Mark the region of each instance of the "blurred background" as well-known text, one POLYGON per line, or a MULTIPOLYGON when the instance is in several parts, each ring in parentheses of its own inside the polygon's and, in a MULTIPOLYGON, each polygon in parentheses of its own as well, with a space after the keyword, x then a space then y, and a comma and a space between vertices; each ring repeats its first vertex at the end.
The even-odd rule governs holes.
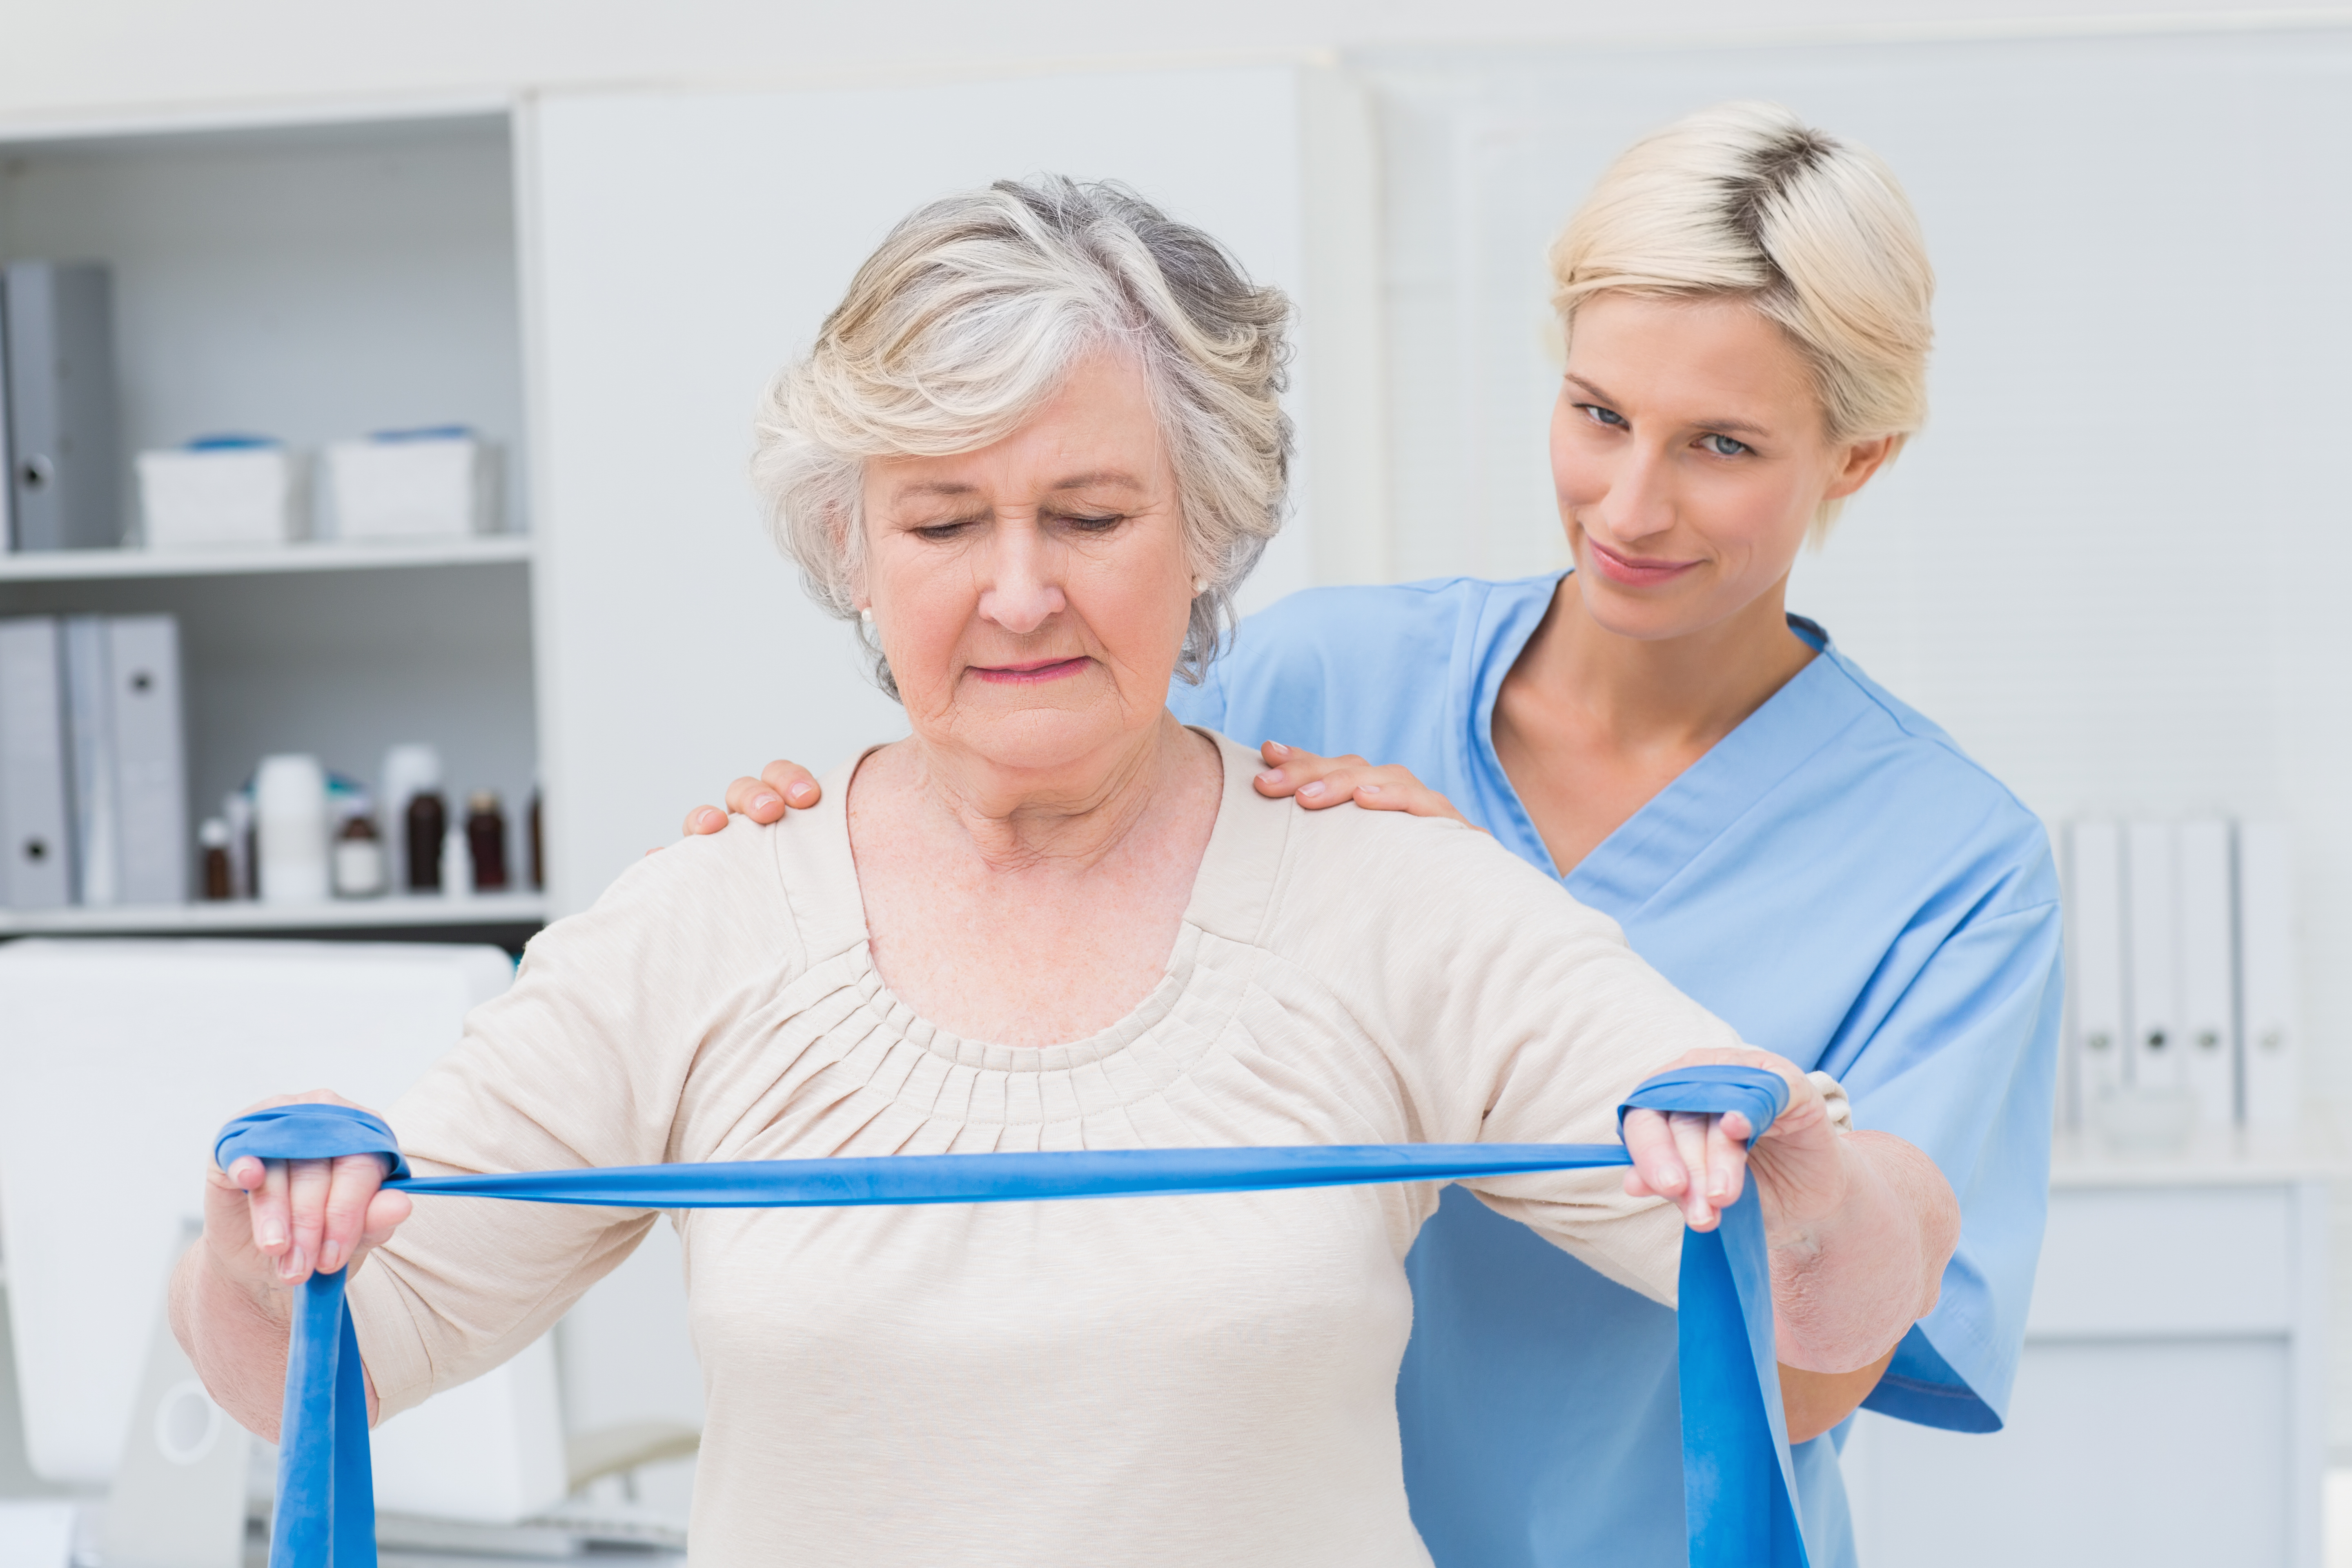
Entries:
MULTIPOLYGON (((1930 426, 1798 569, 1790 602, 2013 788, 2051 826, 2070 872, 2070 942, 2137 958, 2074 968, 2051 1246, 2010 1430, 1967 1438, 1861 1417, 1847 1454, 1865 1562, 2352 1563, 2352 1491, 2328 1558, 2326 1471, 2352 1475, 2352 1211, 2336 1109, 2352 1100, 2352 12, 2116 0, 1755 0, 1644 9, 1572 0, 937 4, 284 4, 0 0, 0 188, 13 547, 0 557, 0 823, 20 853, 0 877, 0 1225, 16 1336, 0 1459, 0 1562, 158 1561, 97 1507, 176 1407, 148 1335, 177 1219, 163 1212, 110 1351, 54 1276, 26 1183, 55 1129, 10 1095, 165 1095, 148 1060, 206 990, 229 1037, 296 1041, 254 1073, 345 1062, 299 1052, 382 985, 414 1026, 349 1051, 397 1093, 486 984, 479 958, 579 908, 731 777, 778 753, 825 769, 901 723, 766 540, 744 479, 751 405, 897 216, 945 190, 1045 171, 1118 179, 1213 234, 1298 301, 1297 513, 1246 591, 1244 608, 1315 584, 1530 574, 1567 563, 1544 449, 1557 367, 1542 251, 1594 176, 1635 136, 1723 99, 1769 98, 1889 160, 1918 208, 1940 279, 1930 426), (2103 1126, 2093 1096, 2102 1055, 2214 1032, 2220 1077, 2188 1130, 2103 1126), (2179 906, 2135 906, 2117 866, 2176 867, 2179 906), (453 967, 435 980, 355 955, 439 945, 453 967), (2209 1030, 2190 945, 2221 942, 2209 1030), (286 978, 336 963, 341 993, 286 978)), ((486 1502, 419 1471, 415 1552, 488 1549, 432 1521, 539 1519, 542 1549, 666 1552, 679 1543, 701 1395, 666 1228, 504 1390, 499 1453, 557 1445, 486 1502)), ((188 1174, 235 1096, 154 1125, 188 1174)), ((244 1448, 156 1475, 267 1468, 244 1448)), ((164 1203, 126 1176, 124 1215, 164 1203)))

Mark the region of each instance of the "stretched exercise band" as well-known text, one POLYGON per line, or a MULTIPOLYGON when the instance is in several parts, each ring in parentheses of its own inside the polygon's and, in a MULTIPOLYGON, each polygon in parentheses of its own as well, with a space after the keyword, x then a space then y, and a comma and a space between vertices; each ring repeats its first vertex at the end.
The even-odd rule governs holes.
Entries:
MULTIPOLYGON (((296 1159, 375 1152, 390 1160, 388 1181, 408 1192, 637 1208, 853 1206, 1181 1194, 1471 1178, 1628 1164, 1622 1145, 1409 1145, 1202 1148, 765 1161, 413 1178, 390 1128, 372 1114, 340 1105, 289 1105, 236 1119, 222 1131, 215 1158, 225 1171, 238 1158, 296 1159)), ((1769 1265, 1753 1182, 1711 1232, 1685 1231, 1680 1264, 1678 1350, 1686 1511, 1692 1568, 1806 1568, 1774 1347, 1769 1265)), ((289 1348, 269 1568, 376 1568, 373 1492, 362 1374, 341 1272, 311 1275, 298 1296, 289 1348)), ((1759 1134, 1787 1105, 1788 1087, 1776 1074, 1745 1067, 1695 1067, 1643 1083, 1619 1110, 1639 1109, 1741 1113, 1759 1134)))

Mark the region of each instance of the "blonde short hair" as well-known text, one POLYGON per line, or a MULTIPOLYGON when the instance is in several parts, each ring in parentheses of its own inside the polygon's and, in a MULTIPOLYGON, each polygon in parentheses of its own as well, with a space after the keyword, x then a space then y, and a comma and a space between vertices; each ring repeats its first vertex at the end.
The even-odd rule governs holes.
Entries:
MULTIPOLYGON (((1208 584, 1194 599, 1179 671, 1196 682, 1234 620, 1233 595, 1283 521, 1293 429, 1278 401, 1287 381, 1289 303, 1277 289, 1252 284, 1236 261, 1206 233, 1169 217, 1125 186, 1049 176, 954 195, 924 205, 898 224, 861 268, 809 353, 775 378, 756 416, 753 476, 779 546, 798 563, 812 595, 843 618, 854 617, 864 552, 862 491, 865 461, 885 456, 954 454, 983 447, 1011 434, 1055 395, 1079 360, 1105 349, 1131 354, 1144 372, 1171 454, 1192 573, 1208 584)), ((869 633, 877 681, 895 695, 895 684, 869 633)))
POLYGON ((1695 113, 1633 144, 1610 168, 1549 248, 1554 303, 1570 334, 1580 302, 1610 290, 1667 298, 1741 297, 1784 331, 1811 368, 1828 438, 1834 444, 1892 436, 1898 446, 1925 424, 1934 276, 1916 216, 1892 171, 1871 152, 1810 128, 1784 107, 1740 101, 1695 113))

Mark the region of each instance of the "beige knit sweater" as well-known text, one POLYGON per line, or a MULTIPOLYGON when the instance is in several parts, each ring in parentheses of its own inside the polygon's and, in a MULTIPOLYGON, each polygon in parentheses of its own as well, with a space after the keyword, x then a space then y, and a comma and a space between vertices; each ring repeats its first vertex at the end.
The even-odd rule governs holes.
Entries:
MULTIPOLYGON (((924 1152, 1253 1144, 1611 1141, 1622 1091, 1685 1050, 1738 1041, 1630 952, 1615 926, 1484 837, 1449 823, 1343 807, 1313 815, 1253 792, 1254 754, 1227 742, 1222 807, 1164 980, 1129 1016, 1087 1040, 1032 1050, 963 1039, 932 1027, 892 996, 871 964, 844 815, 850 769, 828 779, 820 808, 675 846, 631 868, 593 908, 534 940, 512 991, 470 1016, 464 1043, 388 1114, 421 1173, 924 1152)), ((1412 1312, 1402 1260, 1438 1193, 1426 1185, 1079 1202, 677 1214, 709 1411, 690 1535, 697 1563, 1083 1568, 1109 1563, 1358 1568, 1426 1564, 1405 1506, 1392 1398, 1412 1312)), ((352 1283, 360 1344, 388 1415, 486 1370, 542 1332, 647 1232, 653 1212, 426 1198, 352 1283)), ((1616 1170, 1484 1183, 1482 1196, 1618 1280, 1670 1300, 1680 1232, 1670 1209, 1623 1196, 1616 1170)))

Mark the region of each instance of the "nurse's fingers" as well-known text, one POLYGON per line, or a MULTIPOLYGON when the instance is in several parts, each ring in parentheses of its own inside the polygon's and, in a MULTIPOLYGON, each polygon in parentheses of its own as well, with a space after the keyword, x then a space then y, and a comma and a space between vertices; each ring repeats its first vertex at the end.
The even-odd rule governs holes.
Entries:
POLYGON ((728 807, 764 825, 782 818, 787 809, 803 809, 816 805, 821 796, 821 788, 807 769, 791 761, 779 759, 767 763, 757 779, 737 779, 730 787, 725 796, 728 807))
POLYGON ((1396 764, 1375 765, 1356 755, 1328 758, 1269 741, 1260 750, 1269 767, 1253 781, 1259 793, 1272 798, 1294 797, 1302 807, 1316 810, 1350 802, 1367 809, 1396 811, 1418 816, 1444 817, 1472 826, 1445 796, 1423 784, 1411 771, 1396 764))

